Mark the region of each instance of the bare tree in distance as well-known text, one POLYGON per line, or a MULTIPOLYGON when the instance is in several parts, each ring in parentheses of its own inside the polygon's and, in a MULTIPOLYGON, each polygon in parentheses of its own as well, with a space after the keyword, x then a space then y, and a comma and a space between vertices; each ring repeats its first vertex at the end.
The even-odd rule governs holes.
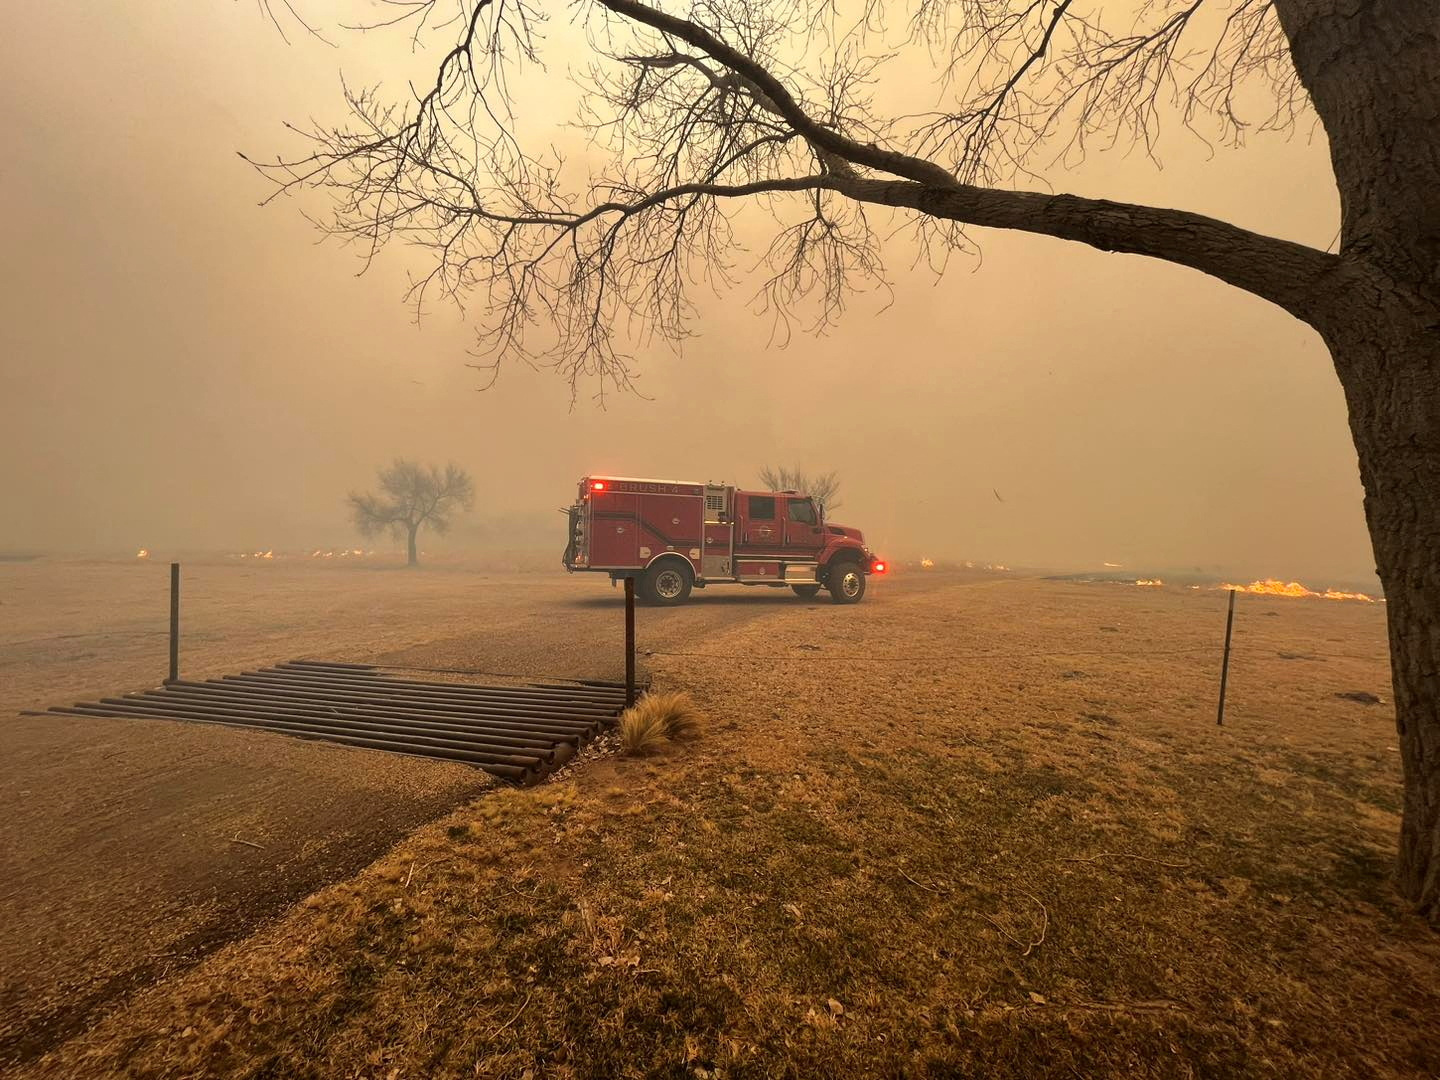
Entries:
POLYGON ((762 467, 759 473, 761 484, 771 491, 781 491, 792 490, 809 495, 821 504, 827 512, 841 506, 838 494, 841 482, 836 471, 811 475, 798 465, 794 467, 762 467))
POLYGON ((684 339, 692 324, 691 289, 731 282, 737 258, 732 227, 746 205, 774 216, 758 302, 783 325, 803 314, 815 329, 831 325, 858 289, 885 283, 880 234, 906 224, 936 270, 974 243, 974 228, 1020 230, 1188 266, 1272 303, 1314 328, 1328 346, 1347 404, 1376 562, 1386 596, 1395 706, 1405 785, 1397 874, 1400 891, 1424 915, 1440 922, 1440 122, 1440 44, 1434 0, 1156 0, 1119 9, 1064 0, 789 0, 677 0, 664 8, 640 0, 412 0, 383 20, 409 34, 439 33, 446 44, 431 83, 408 94, 346 89, 351 121, 307 129, 308 149, 263 168, 283 193, 314 184, 335 198, 326 228, 374 253, 394 238, 427 245, 433 262, 410 298, 483 296, 479 330, 489 355, 551 365, 571 383, 626 388, 633 373, 627 333, 684 339), (1317 117, 1327 137, 1332 171, 1309 179, 1339 186, 1343 219, 1333 253, 1183 210, 1052 193, 1036 174, 1097 147, 1137 144, 1149 152, 1164 117, 1231 144, 1317 117), (538 99, 509 92, 520 79, 548 79, 556 94, 579 81, 579 121, 593 137, 591 155, 578 170, 523 142, 522 121, 538 99), (931 68, 930 100, 885 113, 874 103, 878 79, 902 66, 931 68), (571 16, 582 25, 591 62, 542 68, 549 15, 571 16))
POLYGON ((420 528, 427 527, 441 535, 449 530, 453 514, 458 510, 468 510, 473 505, 474 489, 472 480, 466 471, 454 464, 447 464, 443 470, 434 465, 424 465, 398 458, 391 466, 378 470, 379 494, 351 492, 347 499, 356 526, 367 538, 387 533, 407 540, 407 566, 418 565, 417 539, 420 528))

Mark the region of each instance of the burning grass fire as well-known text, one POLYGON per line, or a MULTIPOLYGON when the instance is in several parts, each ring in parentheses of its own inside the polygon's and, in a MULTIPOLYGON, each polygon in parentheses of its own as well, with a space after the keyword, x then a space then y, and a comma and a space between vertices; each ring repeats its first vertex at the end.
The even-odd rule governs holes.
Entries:
MULTIPOLYGON (((358 549, 316 549, 310 552, 308 557, 314 559, 349 558, 366 558, 375 556, 375 551, 369 551, 358 549)), ((232 553, 229 558, 264 560, 273 560, 293 557, 293 553, 277 552, 272 549, 263 551, 232 553)))
POLYGON ((1268 579, 1254 582, 1248 585, 1222 584, 1216 587, 1222 590, 1234 590, 1244 593, 1299 598, 1309 597, 1336 600, 1352 600, 1370 603, 1376 603, 1376 598, 1360 592, 1347 592, 1328 588, 1322 592, 1314 591, 1295 581, 1283 582, 1277 579, 1268 579))
MULTIPOLYGON (((1365 593, 1346 591, 1328 588, 1323 591, 1315 591, 1296 581, 1285 582, 1278 579, 1256 580, 1248 585, 1224 583, 1209 587, 1216 591, 1233 591, 1250 594, 1294 598, 1316 598, 1334 600, 1346 600, 1370 603, 1383 602, 1365 593)), ((1140 587, 1163 587, 1166 583, 1160 578, 1139 578, 1127 583, 1140 587)), ((1191 583, 1187 588, 1200 591, 1204 586, 1191 583)))

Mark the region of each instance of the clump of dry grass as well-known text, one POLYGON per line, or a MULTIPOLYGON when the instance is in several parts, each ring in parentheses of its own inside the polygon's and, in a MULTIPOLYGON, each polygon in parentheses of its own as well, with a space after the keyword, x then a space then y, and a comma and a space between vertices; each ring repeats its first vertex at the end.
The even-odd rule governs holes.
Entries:
POLYGON ((691 737, 698 733, 702 723, 702 716, 689 696, 680 692, 648 694, 620 717, 619 726, 622 752, 628 755, 639 755, 651 752, 667 741, 691 737))

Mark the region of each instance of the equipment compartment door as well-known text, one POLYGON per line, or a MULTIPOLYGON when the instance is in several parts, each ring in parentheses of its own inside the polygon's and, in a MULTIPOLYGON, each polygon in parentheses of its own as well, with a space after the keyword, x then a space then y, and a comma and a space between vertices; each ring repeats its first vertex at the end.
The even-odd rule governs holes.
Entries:
POLYGON ((591 566, 595 568, 634 568, 640 566, 639 551, 641 541, 637 518, 638 496, 626 493, 597 493, 591 496, 590 535, 591 566))
POLYGON ((700 497, 645 493, 638 496, 638 526, 641 532, 639 555, 643 563, 664 552, 673 552, 683 555, 698 567, 701 555, 702 541, 703 501, 700 497))
POLYGON ((707 580, 727 579, 735 576, 731 558, 731 548, 733 532, 733 526, 728 523, 706 523, 705 530, 702 566, 703 577, 707 580))

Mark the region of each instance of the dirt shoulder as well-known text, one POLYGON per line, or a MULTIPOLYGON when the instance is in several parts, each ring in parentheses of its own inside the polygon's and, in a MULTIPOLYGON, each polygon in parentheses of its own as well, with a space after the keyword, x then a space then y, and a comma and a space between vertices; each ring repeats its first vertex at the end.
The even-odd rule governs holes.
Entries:
POLYGON ((535 790, 498 792, 419 830, 355 879, 322 890, 275 924, 151 990, 23 1075, 290 1077, 903 1075, 1412 1077, 1433 1073, 1440 1039, 1440 952, 1435 935, 1396 906, 1388 882, 1400 794, 1389 710, 1334 697, 1350 690, 1384 690, 1383 623, 1375 609, 1261 599, 1240 610, 1228 727, 1214 728, 1215 645, 1223 598, 1039 583, 897 588, 854 610, 802 605, 651 658, 661 684, 690 689, 712 719, 704 737, 647 760, 605 760, 535 790))

